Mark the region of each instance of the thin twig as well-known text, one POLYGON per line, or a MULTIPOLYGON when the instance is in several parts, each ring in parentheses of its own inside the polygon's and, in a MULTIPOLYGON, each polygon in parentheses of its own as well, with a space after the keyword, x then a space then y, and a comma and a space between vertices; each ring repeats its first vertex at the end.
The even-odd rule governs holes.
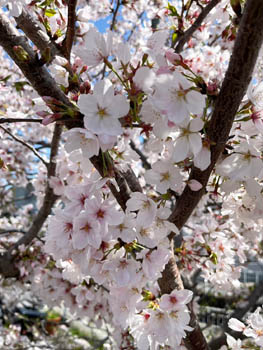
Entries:
POLYGON ((20 138, 19 138, 11 133, 9 130, 2 126, 0 126, 0 130, 1 129, 13 138, 14 140, 23 145, 33 152, 36 156, 37 157, 42 161, 44 165, 48 168, 48 164, 47 162, 39 153, 35 148, 20 138))
MULTIPOLYGON (((127 42, 129 42, 137 26, 137 24, 135 23, 129 34, 127 38, 127 42)), ((138 19, 141 19, 142 15, 143 17, 144 12, 145 11, 141 12, 138 16, 138 19)))
MULTIPOLYGON (((36 237, 49 214, 50 214, 53 206, 55 202, 58 197, 54 194, 53 190, 50 186, 48 181, 47 182, 43 204, 37 215, 33 221, 33 223, 27 233, 10 248, 9 253, 11 254, 21 245, 27 245, 36 237)), ((48 178, 49 180, 51 176, 55 176, 56 167, 55 158, 57 154, 59 146, 62 128, 58 125, 55 125, 51 145, 51 149, 48 167, 48 178)))
POLYGON ((75 33, 76 14, 76 10, 77 0, 68 0, 68 18, 66 34, 64 41, 63 39, 62 47, 62 51, 64 55, 68 60, 70 63, 70 58, 72 47, 74 41, 75 33))
POLYGON ((117 0, 117 4, 115 9, 113 13, 113 16, 110 28, 111 32, 112 30, 113 32, 114 28, 116 21, 119 8, 121 4, 121 1, 119 0, 117 0))
POLYGON ((211 0, 208 5, 204 8, 203 9, 196 20, 192 25, 190 28, 189 28, 180 36, 175 44, 177 44, 175 50, 175 52, 179 53, 182 51, 185 44, 192 36, 195 31, 199 28, 204 20, 211 11, 221 0, 211 0))
POLYGON ((11 228, 7 230, 2 230, 0 231, 0 235, 3 235, 11 233, 21 233, 25 234, 26 232, 27 231, 17 229, 13 229, 11 228))
POLYGON ((151 170, 151 165, 148 161, 146 157, 141 150, 138 149, 135 144, 134 141, 131 140, 130 143, 130 145, 132 149, 133 150, 139 155, 143 165, 145 169, 149 170, 150 168, 151 170))
POLYGON ((0 118, 0 124, 9 123, 26 122, 33 123, 31 122, 36 123, 42 123, 42 119, 37 119, 21 118, 0 118))
MULTIPOLYGON (((19 246, 23 245, 26 246, 30 244, 34 238, 36 238, 47 218, 50 214, 53 206, 58 197, 54 194, 53 190, 50 186, 48 180, 47 183, 45 193, 42 206, 34 219, 32 224, 28 231, 11 247, 4 253, 0 257, 0 273, 5 277, 14 277, 19 276, 19 271, 15 265, 15 261, 18 251, 19 246)), ((49 161, 48 172, 48 178, 55 175, 56 166, 55 162, 55 158, 57 154, 62 129, 60 125, 55 125, 55 127, 51 143, 51 149, 49 161)))

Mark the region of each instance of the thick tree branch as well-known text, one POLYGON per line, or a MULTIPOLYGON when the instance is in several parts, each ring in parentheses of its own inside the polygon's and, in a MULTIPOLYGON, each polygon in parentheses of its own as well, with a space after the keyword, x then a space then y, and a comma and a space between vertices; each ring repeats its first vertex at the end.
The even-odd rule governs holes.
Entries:
POLYGON ((53 58, 57 55, 61 55, 61 52, 59 48, 49 37, 41 28, 36 21, 26 9, 23 9, 22 13, 16 18, 16 22, 19 29, 20 28, 26 35, 34 44, 40 51, 44 52, 48 49, 50 49, 50 60, 52 61, 53 58))
MULTIPOLYGON (((190 179, 195 179, 201 183, 203 187, 200 191, 191 191, 190 187, 186 186, 181 196, 178 198, 175 209, 169 218, 180 230, 186 222, 199 202, 205 192, 207 183, 211 173, 216 163, 226 144, 236 113, 249 84, 263 38, 263 2, 255 0, 247 0, 244 12, 231 58, 219 95, 216 101, 214 111, 212 115, 207 135, 211 143, 211 164, 204 172, 194 167, 190 175, 190 179)), ((168 262, 159 283, 161 290, 166 293, 181 285, 181 278, 174 258, 168 262)), ((186 345, 188 349, 208 349, 208 347, 193 312, 191 312, 191 320, 190 325, 195 329, 188 334, 186 340, 186 345)), ((175 235, 172 233, 170 239, 175 235)))
POLYGON ((221 0, 211 0, 209 4, 204 8, 202 10, 198 17, 191 27, 186 30, 178 39, 176 43, 176 45, 175 52, 180 53, 183 49, 184 46, 187 42, 192 36, 195 31, 199 28, 204 20, 211 11, 221 0))
POLYGON ((214 109, 208 129, 207 135, 211 143, 211 165, 204 171, 194 167, 190 175, 190 179, 195 179, 200 182, 203 186, 200 191, 191 191, 190 187, 186 186, 182 194, 179 198, 175 209, 170 218, 170 220, 180 229, 183 227, 206 190, 206 186, 210 175, 220 155, 225 147, 236 113, 249 84, 260 48, 263 40, 263 2, 255 0, 248 0, 244 12, 228 68, 219 94, 216 101, 214 109))
POLYGON ((70 59, 71 51, 75 35, 75 30, 76 14, 76 10, 77 0, 68 0, 68 18, 66 35, 64 41, 63 39, 62 48, 62 53, 63 51, 65 57, 70 61, 70 59))
POLYGON ((44 165, 48 168, 48 163, 46 161, 39 153, 35 148, 20 138, 19 138, 11 133, 9 130, 1 126, 0 125, 0 129, 1 129, 9 135, 16 141, 26 147, 34 153, 36 157, 40 159, 44 165))
POLYGON ((128 170, 122 172, 123 175, 132 193, 133 192, 143 192, 142 188, 138 180, 138 179, 130 166, 128 166, 128 170))
POLYGON ((55 81, 51 76, 45 67, 39 61, 35 53, 32 48, 29 44, 25 36, 21 35, 13 26, 5 14, 0 13, 0 44, 8 54, 21 70, 23 74, 40 96, 48 96, 53 97, 61 101, 66 105, 71 107, 73 106, 66 96, 57 85, 55 81), (26 54, 26 58, 22 59, 16 54, 15 49, 16 46, 20 46, 24 50, 26 54))

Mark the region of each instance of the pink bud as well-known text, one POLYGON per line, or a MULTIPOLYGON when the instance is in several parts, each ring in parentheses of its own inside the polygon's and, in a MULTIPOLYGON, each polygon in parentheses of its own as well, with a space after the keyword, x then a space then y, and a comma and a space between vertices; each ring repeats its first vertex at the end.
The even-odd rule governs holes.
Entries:
POLYGON ((85 64, 81 69, 79 74, 81 74, 85 72, 88 68, 87 64, 86 66, 85 64))
POLYGON ((46 111, 40 111, 36 112, 37 115, 43 118, 49 115, 49 114, 51 114, 46 111))
POLYGON ((173 122, 169 120, 168 121, 168 127, 171 128, 176 126, 177 125, 173 122))
POLYGON ((45 117, 42 121, 43 126, 44 125, 47 125, 57 120, 58 118, 59 120, 62 116, 62 114, 60 113, 53 113, 55 114, 50 114, 45 117))

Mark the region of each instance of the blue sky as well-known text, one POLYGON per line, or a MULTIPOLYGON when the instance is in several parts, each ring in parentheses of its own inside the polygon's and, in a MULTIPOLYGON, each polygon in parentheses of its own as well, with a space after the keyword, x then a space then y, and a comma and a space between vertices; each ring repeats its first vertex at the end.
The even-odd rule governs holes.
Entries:
POLYGON ((112 16, 113 15, 110 15, 108 16, 103 19, 101 19, 97 21, 93 22, 94 24, 98 29, 101 33, 105 33, 106 30, 109 25, 109 20, 111 20, 112 16))

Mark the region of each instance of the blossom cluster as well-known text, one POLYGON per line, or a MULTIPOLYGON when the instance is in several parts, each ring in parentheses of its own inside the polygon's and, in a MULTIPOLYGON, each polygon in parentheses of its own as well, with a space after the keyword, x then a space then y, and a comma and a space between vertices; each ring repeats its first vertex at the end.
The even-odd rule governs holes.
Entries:
MULTIPOLYGON (((236 33, 233 9, 227 0, 220 1, 186 45, 186 49, 179 54, 172 49, 182 32, 192 25, 207 1, 188 2, 189 8, 184 10, 178 2, 167 5, 166 1, 123 1, 121 8, 121 19, 115 16, 116 23, 104 35, 98 31, 93 22, 116 11, 111 0, 98 1, 78 1, 76 39, 69 60, 62 56, 44 57, 46 53, 39 52, 35 55, 46 62, 47 70, 70 101, 71 107, 49 96, 37 97, 26 83, 15 84, 16 78, 21 79, 21 74, 14 68, 9 78, 10 67, 1 51, 1 58, 5 63, 1 68, 1 109, 6 117, 24 118, 37 115, 42 118, 42 126, 32 123, 31 128, 10 126, 9 134, 1 130, 0 168, 3 204, 15 214, 9 219, 4 211, 3 227, 19 231, 30 226, 30 213, 43 204, 45 190, 50 187, 59 199, 48 221, 48 227, 43 226, 44 240, 27 250, 20 246, 21 260, 18 264, 22 280, 30 280, 36 293, 50 305, 62 300, 76 317, 88 316, 98 324, 105 321, 115 328, 116 337, 127 334, 134 339, 138 349, 157 349, 167 346, 182 350, 184 336, 191 331, 188 304, 194 294, 188 290, 175 290, 168 294, 162 294, 158 281, 172 254, 168 236, 180 234, 171 217, 179 196, 186 190, 207 192, 183 230, 181 246, 175 249, 175 258, 182 273, 189 281, 198 270, 207 283, 223 293, 239 290, 242 264, 261 254, 263 201, 262 194, 263 167, 261 134, 263 110, 262 99, 263 83, 251 84, 238 112, 222 156, 211 175, 205 190, 199 180, 188 176, 193 167, 201 172, 211 168, 211 148, 214 144, 207 134, 219 88, 225 72, 236 33), (50 152, 41 150, 50 147, 52 123, 67 120, 70 130, 63 131, 60 149, 56 159, 56 171, 51 177, 47 160, 50 152), (10 204, 13 194, 9 189, 33 182, 37 203, 18 210, 10 204), (20 146, 9 141, 12 134, 29 142, 26 152, 21 152, 20 146), (40 153, 31 154, 30 145, 38 149, 40 153), (93 166, 99 160, 101 167, 100 171, 93 166)), ((62 47, 67 27, 67 8, 64 1, 11 1, 1 0, 0 4, 9 16, 17 17, 30 8, 34 20, 58 48, 62 47)), ((261 317, 258 310, 248 321, 248 326, 231 320, 230 325, 255 339, 257 345, 262 346, 261 317)), ((228 345, 233 348, 241 347, 241 341, 228 337, 228 345)), ((15 239, 3 238, 3 246, 11 245, 15 239)))

